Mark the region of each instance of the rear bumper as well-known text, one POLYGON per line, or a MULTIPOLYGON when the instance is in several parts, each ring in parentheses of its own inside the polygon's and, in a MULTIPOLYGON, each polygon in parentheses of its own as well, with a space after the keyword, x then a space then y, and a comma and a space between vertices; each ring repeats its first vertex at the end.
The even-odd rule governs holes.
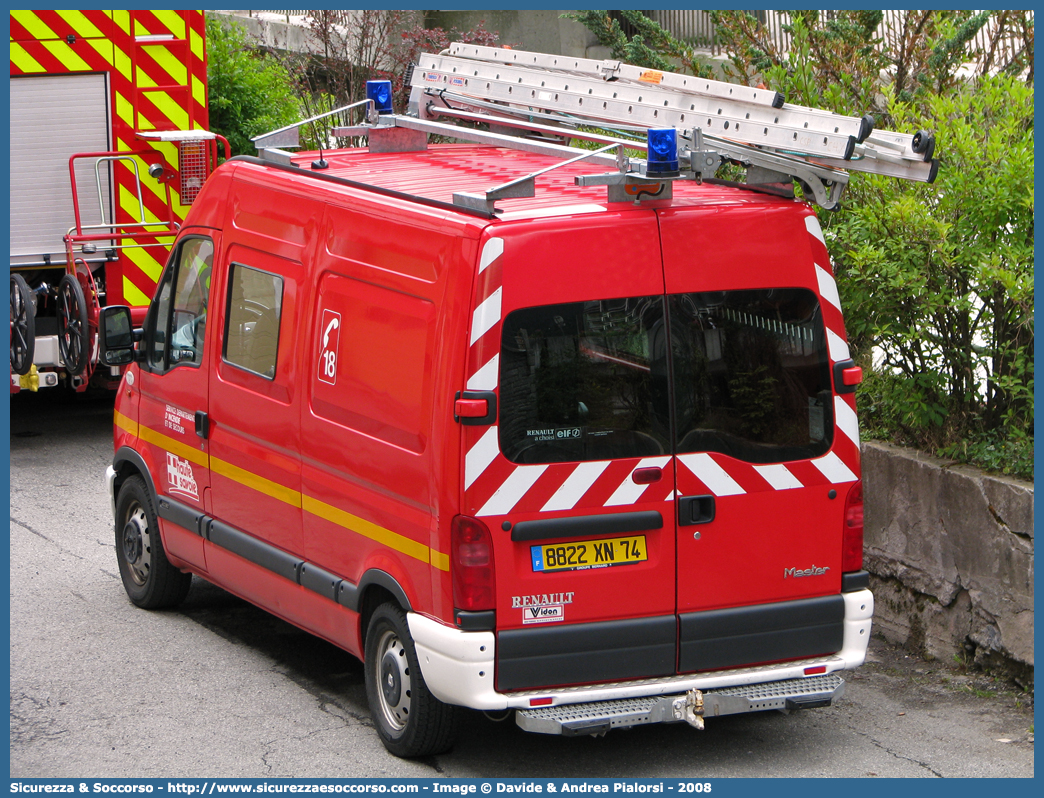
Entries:
POLYGON ((704 728, 704 718, 769 710, 791 710, 827 706, 842 695, 845 683, 836 673, 818 676, 702 691, 693 689, 683 694, 566 705, 520 710, 516 713, 516 723, 526 731, 567 736, 600 735, 613 729, 660 723, 686 722, 699 729, 704 728))
POLYGON ((410 632, 415 642, 424 681, 435 697, 444 702, 481 710, 530 709, 532 699, 539 698, 544 706, 551 706, 661 696, 677 696, 692 690, 703 691, 807 678, 806 669, 823 667, 826 674, 857 667, 864 661, 870 634, 874 596, 866 589, 843 594, 845 606, 842 647, 836 654, 772 665, 700 672, 700 673, 545 690, 529 690, 507 693, 495 691, 494 682, 496 638, 493 632, 464 632, 415 613, 408 613, 410 632))

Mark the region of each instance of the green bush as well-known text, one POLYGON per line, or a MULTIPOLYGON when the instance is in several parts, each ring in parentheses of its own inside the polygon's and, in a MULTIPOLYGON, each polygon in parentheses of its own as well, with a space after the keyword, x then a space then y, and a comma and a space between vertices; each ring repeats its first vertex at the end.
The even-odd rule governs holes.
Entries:
MULTIPOLYGON (((890 376, 888 380, 869 381, 860 393, 872 401, 887 397, 893 422, 900 424, 913 444, 957 454, 978 449, 979 440, 1001 445, 1033 439, 1033 89, 1013 77, 1000 75, 969 80, 945 95, 926 94, 917 107, 891 99, 888 108, 898 130, 934 129, 941 163, 938 178, 931 186, 860 174, 852 179, 844 211, 831 218, 826 228, 834 259, 852 348, 864 361, 890 376)), ((880 429, 864 414, 864 424, 871 435, 895 433, 890 424, 880 429)))
POLYGON ((278 61, 251 47, 244 29, 235 22, 225 23, 209 14, 206 18, 207 44, 207 66, 210 126, 212 130, 228 139, 232 155, 257 153, 251 137, 280 128, 301 119, 300 105, 294 94, 292 80, 278 61))
MULTIPOLYGON (((934 184, 917 183, 853 172, 841 210, 819 214, 832 255, 853 355, 867 374, 858 392, 863 436, 883 438, 1028 479, 1033 478, 1033 230, 1033 16, 1027 11, 927 11, 905 11, 905 24, 884 42, 877 37, 882 11, 791 11, 790 46, 782 50, 754 16, 742 11, 712 12, 718 42, 730 56, 724 72, 732 80, 782 91, 789 103, 822 108, 848 115, 874 114, 878 128, 912 133, 922 129, 934 131, 940 168, 934 184), (989 24, 985 48, 975 46, 975 36, 989 24), (1016 42, 1016 48, 997 47, 1005 38, 1016 42)), ((620 12, 641 34, 629 39, 609 12, 591 11, 570 15, 590 28, 617 58, 659 68, 679 58, 680 46, 637 12, 620 12)))

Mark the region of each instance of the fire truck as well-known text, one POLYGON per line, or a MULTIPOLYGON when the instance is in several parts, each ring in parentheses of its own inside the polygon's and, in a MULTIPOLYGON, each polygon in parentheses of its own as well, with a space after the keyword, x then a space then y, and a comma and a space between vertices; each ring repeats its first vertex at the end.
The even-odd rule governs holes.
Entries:
POLYGON ((108 304, 129 305, 136 321, 141 322, 174 238, 196 194, 216 164, 221 137, 208 131, 204 12, 197 10, 27 10, 10 12, 10 189, 11 393, 61 385, 83 392, 90 383, 115 389, 122 370, 97 364, 97 325, 100 309, 108 304))

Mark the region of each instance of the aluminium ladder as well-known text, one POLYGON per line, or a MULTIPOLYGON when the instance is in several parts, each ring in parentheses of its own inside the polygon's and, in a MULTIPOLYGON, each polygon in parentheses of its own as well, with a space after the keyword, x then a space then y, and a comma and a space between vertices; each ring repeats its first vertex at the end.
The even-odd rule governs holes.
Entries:
MULTIPOLYGON (((610 201, 640 201, 643 196, 670 197, 672 179, 710 180, 727 161, 747 167, 747 186, 787 194, 794 179, 802 185, 808 198, 827 209, 836 207, 852 170, 926 182, 934 180, 938 167, 932 134, 923 130, 912 134, 875 130, 872 116, 855 117, 789 104, 777 92, 629 65, 613 60, 594 60, 456 43, 440 54, 422 54, 412 73, 409 114, 376 114, 371 106, 364 124, 334 129, 335 136, 367 136, 371 151, 424 149, 428 133, 565 157, 564 165, 584 158, 614 167, 609 174, 577 176, 578 185, 608 185, 610 201), (624 157, 624 148, 643 150, 646 142, 621 137, 655 128, 675 128, 680 139, 680 175, 647 174, 645 163, 624 157), (557 142, 576 138, 602 143, 601 149, 580 151, 557 142), (489 125, 489 132, 434 121, 441 117, 489 125), (593 128, 623 132, 615 136, 589 132, 593 128), (658 188, 643 192, 641 186, 658 188)), ((533 180, 541 171, 477 195, 455 194, 454 203, 492 212, 498 199, 533 195, 533 180)), ((297 145, 297 125, 255 139, 263 157, 289 159, 278 147, 297 145)))

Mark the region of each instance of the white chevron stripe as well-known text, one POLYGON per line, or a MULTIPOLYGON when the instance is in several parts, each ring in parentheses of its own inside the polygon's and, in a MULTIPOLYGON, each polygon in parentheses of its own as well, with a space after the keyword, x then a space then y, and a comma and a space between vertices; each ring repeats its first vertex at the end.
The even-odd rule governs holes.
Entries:
POLYGON ((816 216, 811 215, 804 218, 808 232, 826 246, 825 238, 820 225, 816 216))
POLYGON ((774 465, 754 466, 755 470, 776 490, 783 490, 799 488, 803 487, 802 483, 796 477, 785 465, 779 464, 774 465))
POLYGON ((835 421, 838 428, 858 447, 860 446, 860 439, 857 414, 840 396, 835 396, 834 401, 835 421))
POLYGON ((470 344, 474 344, 478 339, 501 320, 501 308, 502 288, 500 286, 476 308, 473 315, 471 338, 470 344))
POLYGON ((543 507, 541 512, 572 509, 609 465, 610 461, 581 462, 543 507))
POLYGON ((496 389, 498 384, 499 368, 499 352, 491 360, 476 371, 467 382, 467 390, 492 391, 496 389))
POLYGON ((504 248, 504 243, 502 239, 496 238, 490 238, 483 247, 478 271, 480 274, 494 261, 503 254, 504 248))
POLYGON ((678 455, 678 459, 717 496, 723 496, 745 494, 746 492, 725 470, 706 453, 678 455))
POLYGON ((516 469, 478 512, 477 516, 501 515, 509 512, 533 485, 543 472, 548 468, 547 464, 537 466, 521 466, 516 469))
POLYGON ((828 350, 831 361, 838 362, 850 359, 850 352, 846 341, 830 329, 826 329, 827 336, 828 350))
POLYGON ((465 489, 469 488, 493 461, 499 452, 498 435, 498 427, 494 425, 488 429, 474 446, 467 452, 465 460, 465 489))
POLYGON ((636 484, 631 477, 635 470, 640 468, 655 467, 663 468, 669 461, 671 457, 642 458, 617 488, 609 499, 604 503, 605 507, 634 504, 641 496, 649 486, 648 484, 636 484))
POLYGON ((811 461, 814 466, 832 483, 836 484, 840 483, 856 481, 857 477, 834 452, 829 452, 826 456, 811 461))
POLYGON ((841 307, 839 296, 835 279, 827 270, 815 263, 815 269, 820 295, 834 307, 840 311, 841 307))

